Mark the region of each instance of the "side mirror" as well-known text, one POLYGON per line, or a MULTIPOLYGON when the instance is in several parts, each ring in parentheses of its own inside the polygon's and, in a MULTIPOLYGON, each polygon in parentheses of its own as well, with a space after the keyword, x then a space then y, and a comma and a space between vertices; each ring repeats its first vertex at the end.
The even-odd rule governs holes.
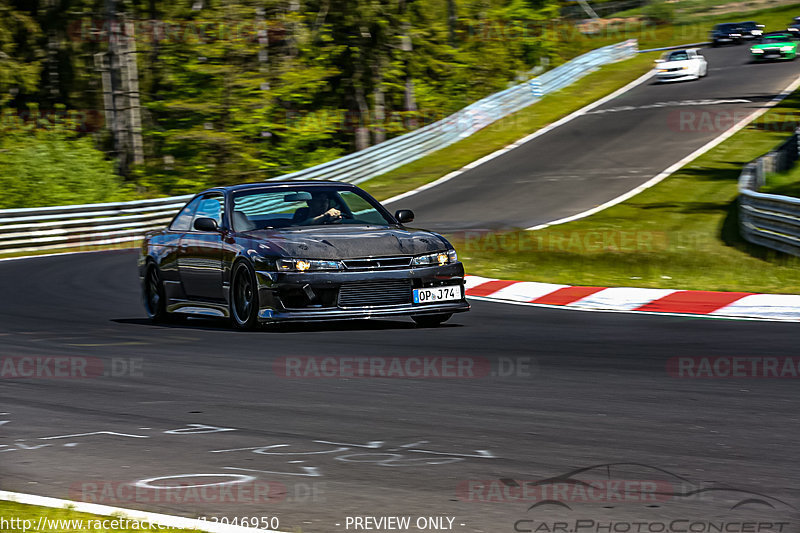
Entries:
POLYGON ((765 27, 765 25, 761 24, 756 24, 757 28, 764 29, 765 27))
POLYGON ((194 220, 194 229, 199 231, 208 232, 214 232, 218 231, 218 227, 216 222, 213 218, 201 217, 194 220))
POLYGON ((410 210, 405 209, 403 210, 398 210, 395 214, 395 218, 401 223, 411 223, 414 219, 414 213, 410 210))
POLYGON ((663 63, 666 61, 662 59, 656 59, 655 62, 656 64, 663 63))

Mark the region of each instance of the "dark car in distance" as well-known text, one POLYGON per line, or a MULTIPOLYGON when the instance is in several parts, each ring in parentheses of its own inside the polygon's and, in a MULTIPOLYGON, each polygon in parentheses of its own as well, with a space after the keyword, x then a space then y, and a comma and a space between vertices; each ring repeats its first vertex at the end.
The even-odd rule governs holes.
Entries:
POLYGON ((711 32, 710 37, 713 46, 719 46, 723 44, 741 44, 743 40, 743 30, 739 23, 721 23, 714 26, 711 32))
POLYGON ((763 34, 764 25, 756 23, 755 21, 747 21, 739 23, 741 31, 742 39, 747 40, 753 40, 758 41, 762 38, 763 34))
POLYGON ((363 190, 351 184, 322 181, 258 183, 208 189, 191 199, 166 228, 146 234, 138 261, 144 306, 150 319, 159 321, 173 314, 229 317, 235 327, 246 330, 264 322, 409 316, 420 326, 437 326, 455 313, 469 310, 464 291, 464 268, 451 244, 437 233, 405 227, 415 217, 410 210, 399 210, 393 215, 363 190))

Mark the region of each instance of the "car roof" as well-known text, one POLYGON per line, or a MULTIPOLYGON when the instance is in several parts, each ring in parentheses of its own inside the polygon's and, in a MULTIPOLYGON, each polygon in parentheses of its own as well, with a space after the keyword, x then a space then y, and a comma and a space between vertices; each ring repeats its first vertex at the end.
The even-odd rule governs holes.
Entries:
POLYGON ((665 52, 663 56, 661 57, 667 58, 671 57, 675 54, 680 53, 684 53, 688 56, 687 57, 692 55, 692 52, 697 53, 698 49, 696 48, 686 48, 688 49, 683 49, 673 50, 665 52))

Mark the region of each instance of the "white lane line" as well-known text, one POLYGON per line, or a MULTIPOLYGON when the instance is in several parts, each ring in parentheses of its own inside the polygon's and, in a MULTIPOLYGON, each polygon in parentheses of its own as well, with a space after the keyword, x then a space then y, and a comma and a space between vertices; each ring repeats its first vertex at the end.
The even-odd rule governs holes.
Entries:
POLYGON ((581 116, 615 98, 648 80, 654 75, 652 70, 635 80, 606 96, 527 136, 520 139, 509 145, 468 164, 458 170, 452 172, 434 181, 407 192, 395 196, 381 202, 383 204, 391 203, 414 195, 426 190, 442 184, 477 166, 506 153, 548 132, 581 116))
POLYGON ((752 101, 747 99, 727 99, 715 100, 707 99, 705 100, 695 100, 673 101, 659 102, 638 106, 623 106, 593 111, 586 114, 593 115, 597 115, 609 113, 615 113, 627 111, 632 111, 665 108, 720 105, 747 103, 752 103, 752 101))
POLYGON ((775 106, 800 86, 800 76, 785 89, 763 107, 753 112, 717 137, 666 169, 641 185, 611 200, 586 211, 547 223, 534 226, 527 228, 528 231, 534 231, 584 218, 622 202, 659 183, 693 160, 709 151, 729 138, 775 106))
POLYGON ((136 520, 173 528, 204 531, 214 533, 242 533, 251 532, 280 533, 276 531, 230 525, 178 516, 136 510, 82 502, 73 501, 14 492, 0 491, 0 500, 45 507, 62 509, 67 507, 75 511, 88 513, 101 516, 124 515, 120 518, 136 520))

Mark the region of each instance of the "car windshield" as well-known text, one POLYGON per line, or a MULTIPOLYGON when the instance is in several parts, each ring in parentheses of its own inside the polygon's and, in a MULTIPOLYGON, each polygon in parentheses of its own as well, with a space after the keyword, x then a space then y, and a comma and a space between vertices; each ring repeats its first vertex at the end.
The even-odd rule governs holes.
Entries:
POLYGON ((757 26, 755 22, 745 22, 741 24, 741 28, 747 30, 752 30, 757 28, 757 26))
POLYGON ((730 23, 726 23, 724 24, 720 24, 716 26, 716 30, 717 29, 721 31, 733 31, 739 28, 738 27, 738 26, 734 24, 730 23))
POLYGON ((331 224, 390 225, 395 223, 383 209, 374 200, 358 190, 319 186, 303 187, 290 188, 246 190, 235 194, 233 201, 232 224, 235 231, 326 225, 331 224))
POLYGON ((687 51, 675 51, 670 53, 669 53, 666 59, 668 61, 681 61, 689 59, 687 51))

